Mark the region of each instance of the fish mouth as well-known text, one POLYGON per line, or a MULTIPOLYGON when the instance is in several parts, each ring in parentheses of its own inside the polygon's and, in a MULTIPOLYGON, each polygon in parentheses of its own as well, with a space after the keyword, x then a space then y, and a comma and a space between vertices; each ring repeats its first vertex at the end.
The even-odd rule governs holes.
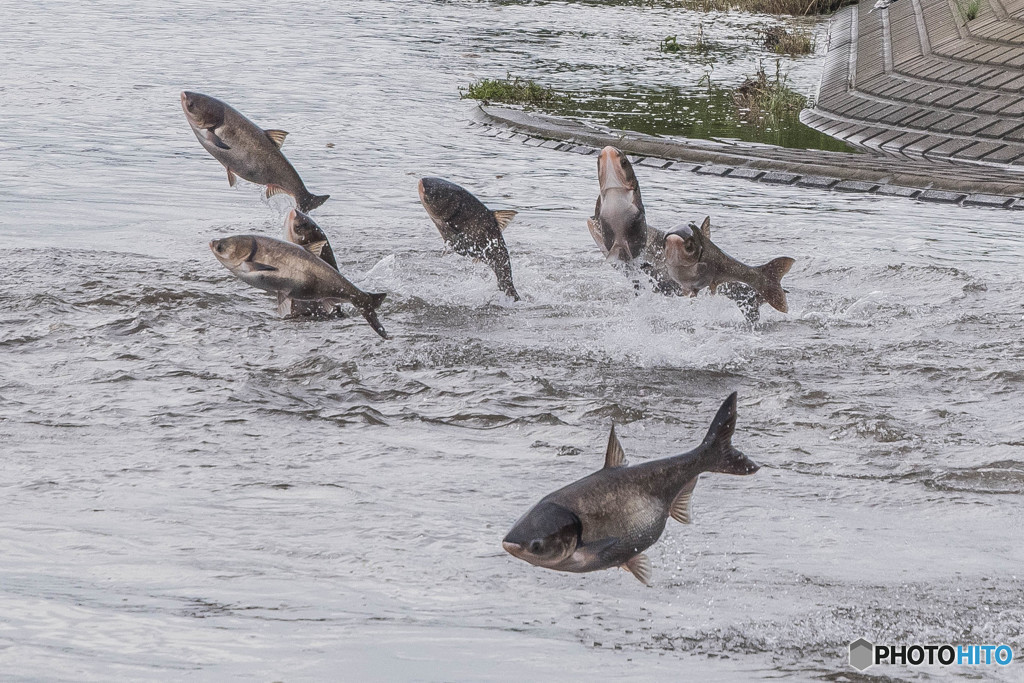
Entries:
POLYGON ((666 237, 665 244, 665 259, 668 264, 679 266, 693 265, 700 259, 696 249, 687 250, 687 242, 682 236, 675 234, 671 234, 666 237))
POLYGON ((616 148, 611 146, 607 146, 602 149, 598 161, 598 179, 602 191, 609 189, 632 189, 632 183, 625 172, 622 153, 616 148))
POLYGON ((524 547, 520 544, 512 542, 505 540, 507 541, 502 541, 502 546, 505 551, 514 556, 519 557, 524 549, 524 547))

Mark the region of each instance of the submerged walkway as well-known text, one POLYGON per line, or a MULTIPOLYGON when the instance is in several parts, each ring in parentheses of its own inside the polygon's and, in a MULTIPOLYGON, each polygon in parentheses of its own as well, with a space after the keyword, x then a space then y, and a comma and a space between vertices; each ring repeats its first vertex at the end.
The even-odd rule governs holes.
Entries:
POLYGON ((831 22, 827 55, 816 106, 801 113, 802 122, 834 137, 875 152, 903 158, 988 165, 1024 165, 1024 0, 983 0, 977 18, 964 22, 956 0, 898 0, 885 9, 872 11, 871 1, 862 0, 861 4, 841 10, 831 22))
POLYGON ((955 204, 1024 209, 1024 167, 960 166, 882 157, 872 154, 857 154, 784 148, 763 144, 661 137, 634 132, 614 130, 572 120, 497 106, 482 105, 470 125, 488 135, 513 142, 584 154, 595 154, 604 145, 613 145, 630 155, 640 165, 768 183, 842 192, 864 192, 955 204))

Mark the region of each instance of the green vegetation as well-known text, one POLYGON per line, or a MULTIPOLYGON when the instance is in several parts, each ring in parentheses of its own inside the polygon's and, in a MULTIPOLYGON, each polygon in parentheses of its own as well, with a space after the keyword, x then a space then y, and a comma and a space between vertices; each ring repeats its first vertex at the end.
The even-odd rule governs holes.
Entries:
POLYGON ((679 53, 683 52, 696 53, 707 53, 717 48, 716 44, 706 39, 704 33, 703 24, 699 22, 698 29, 698 35, 695 41, 691 44, 679 44, 675 35, 665 37, 661 42, 659 48, 662 52, 669 53, 679 53))
POLYGON ((956 6, 961 17, 965 23, 976 18, 981 8, 981 0, 956 0, 956 6))
POLYGON ((732 10, 737 10, 746 12, 801 16, 823 14, 830 14, 847 5, 854 4, 855 0, 684 0, 674 4, 698 11, 715 11, 724 12, 732 10))
POLYGON ((763 120, 772 125, 777 125, 781 122, 796 117, 807 103, 807 98, 788 87, 787 75, 781 73, 781 62, 777 59, 774 80, 768 76, 762 63, 755 75, 749 78, 734 91, 733 98, 736 105, 745 116, 763 120))
POLYGON ((799 107, 778 107, 780 115, 770 117, 760 106, 756 112, 736 106, 735 89, 711 80, 708 71, 697 88, 672 86, 644 87, 633 85, 616 88, 589 88, 573 92, 566 102, 541 105, 541 109, 550 114, 581 119, 611 128, 663 136, 679 136, 697 139, 727 139, 762 143, 801 149, 818 149, 849 152, 853 150, 844 143, 808 127, 799 121, 799 107))
POLYGON ((522 78, 508 73, 504 79, 481 79, 471 84, 464 89, 459 87, 461 99, 474 99, 486 102, 496 102, 514 104, 532 104, 537 105, 564 102, 568 100, 567 96, 556 91, 552 88, 539 85, 533 80, 522 78))
POLYGON ((783 26, 774 26, 760 30, 760 42, 767 48, 777 54, 796 55, 810 54, 814 52, 815 44, 813 34, 805 31, 787 31, 783 26))

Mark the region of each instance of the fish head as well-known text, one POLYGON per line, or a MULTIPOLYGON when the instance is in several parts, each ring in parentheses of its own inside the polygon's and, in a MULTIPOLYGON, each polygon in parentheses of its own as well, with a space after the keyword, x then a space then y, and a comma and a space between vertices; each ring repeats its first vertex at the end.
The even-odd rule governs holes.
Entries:
POLYGON ((620 150, 613 146, 606 146, 601 151, 598 158, 598 178, 602 193, 608 189, 639 190, 639 184, 630 162, 620 150))
POLYGON ((209 243, 210 248, 216 258, 229 270, 234 271, 240 267, 254 255, 257 248, 257 243, 255 238, 251 236, 233 236, 214 240, 209 243))
POLYGON ((201 94, 187 91, 182 91, 181 96, 182 107, 190 123, 200 129, 212 129, 223 123, 225 111, 225 105, 215 98, 201 94))
POLYGON ((666 234, 664 249, 666 262, 669 266, 678 267, 687 267, 695 265, 699 262, 703 251, 701 233, 691 225, 681 225, 673 229, 666 234))
POLYGON ((577 515, 563 506, 550 502, 541 502, 518 520, 502 541, 503 548, 514 556, 536 566, 555 567, 572 555, 579 544, 582 531, 582 525, 577 515))
POLYGON ((293 208, 286 217, 285 230, 286 239, 294 244, 305 245, 326 239, 323 231, 315 221, 306 214, 293 208))
POLYGON ((418 186, 419 197, 424 208, 434 222, 440 224, 446 223, 458 213, 463 203, 463 194, 467 194, 463 188, 443 179, 431 177, 425 177, 420 180, 418 186))

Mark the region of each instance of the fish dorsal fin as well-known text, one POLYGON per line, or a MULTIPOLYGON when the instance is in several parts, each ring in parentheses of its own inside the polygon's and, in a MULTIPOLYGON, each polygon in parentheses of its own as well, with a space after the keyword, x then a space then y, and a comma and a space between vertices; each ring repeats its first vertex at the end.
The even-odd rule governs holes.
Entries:
POLYGON ((324 248, 328 243, 327 239, 315 242, 305 245, 305 249, 318 257, 321 257, 324 248))
POLYGON ((273 196, 278 194, 285 193, 287 194, 287 191, 283 188, 279 186, 275 185, 268 185, 265 194, 268 199, 273 196))
POLYGON ((670 508, 670 514, 672 518, 681 523, 686 524, 690 524, 692 518, 691 513, 691 500, 692 494, 699 477, 695 477, 686 483, 676 496, 670 508))
POLYGON ((503 231, 517 214, 518 212, 511 210, 501 210, 492 212, 497 221, 499 229, 503 231))
POLYGON ((288 133, 285 131, 277 129, 269 129, 264 131, 265 133, 278 148, 281 148, 288 133))
POLYGON ((642 553, 633 557, 622 566, 629 571, 640 581, 647 586, 651 585, 652 566, 648 557, 642 553))
POLYGON ((236 184, 236 176, 230 168, 226 168, 229 185, 230 187, 234 187, 236 184))
POLYGON ((625 463, 625 455, 621 445, 617 438, 613 423, 610 433, 606 453, 604 469, 622 467, 625 463))
POLYGON ((705 238, 710 239, 711 235, 710 226, 711 228, 710 216, 706 216, 700 227, 701 232, 705 238))

